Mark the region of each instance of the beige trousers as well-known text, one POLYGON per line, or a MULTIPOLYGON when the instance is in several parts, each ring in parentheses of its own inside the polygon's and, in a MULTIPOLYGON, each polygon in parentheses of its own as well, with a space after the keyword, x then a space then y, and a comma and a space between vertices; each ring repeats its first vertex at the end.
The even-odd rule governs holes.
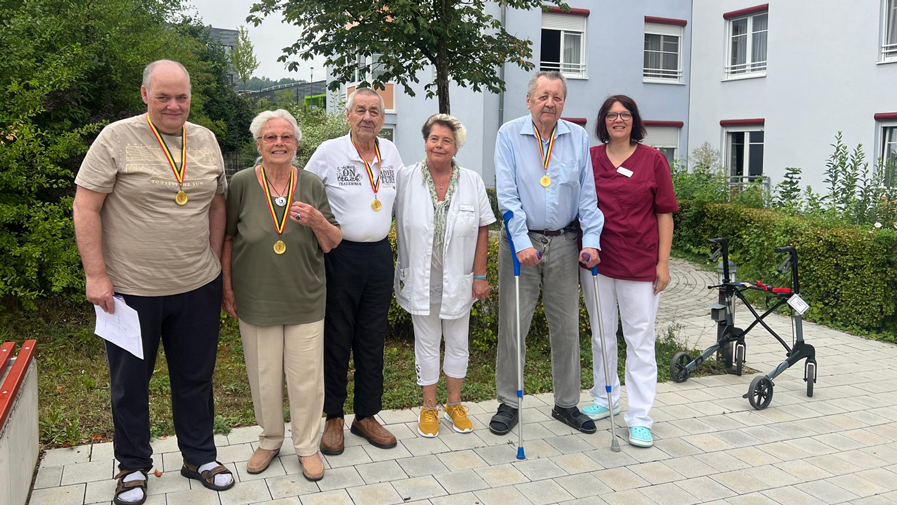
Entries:
POLYGON ((280 449, 284 439, 283 398, 283 380, 285 375, 289 398, 292 439, 297 455, 308 456, 318 453, 324 397, 323 366, 323 320, 312 323, 295 325, 256 326, 239 320, 245 360, 256 420, 262 429, 259 439, 260 448, 271 450, 280 449))

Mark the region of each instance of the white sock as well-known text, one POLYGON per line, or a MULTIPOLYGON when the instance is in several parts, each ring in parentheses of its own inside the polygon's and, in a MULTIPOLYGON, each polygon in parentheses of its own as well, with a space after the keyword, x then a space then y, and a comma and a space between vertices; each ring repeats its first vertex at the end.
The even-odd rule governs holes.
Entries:
MULTIPOLYGON (((134 488, 119 495, 119 500, 127 502, 136 502, 141 500, 144 496, 142 488, 134 488)), ((146 480, 145 476, 140 471, 136 471, 130 474, 129 474, 123 478, 123 482, 128 482, 140 480, 146 480)))
MULTIPOLYGON (((214 484, 217 486, 225 486, 230 484, 233 480, 232 475, 230 474, 219 474, 214 476, 214 484)), ((206 471, 210 471, 220 465, 215 461, 213 461, 202 465, 198 469, 198 473, 202 474, 202 472, 206 471)))

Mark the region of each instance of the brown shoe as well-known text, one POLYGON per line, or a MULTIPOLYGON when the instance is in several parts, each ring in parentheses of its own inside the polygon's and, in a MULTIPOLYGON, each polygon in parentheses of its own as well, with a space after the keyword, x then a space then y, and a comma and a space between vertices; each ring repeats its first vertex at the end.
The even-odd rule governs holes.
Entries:
POLYGON ((344 434, 343 432, 344 422, 343 418, 334 418, 326 421, 325 426, 320 445, 321 452, 326 455, 338 455, 343 453, 344 449, 344 434))
POLYGON ((378 423, 374 416, 369 416, 360 421, 356 418, 353 422, 350 429, 353 434, 363 437, 370 443, 376 447, 383 449, 387 449, 395 447, 397 443, 396 437, 378 423))
POLYGON ((279 452, 279 450, 270 450, 260 448, 256 449, 247 463, 246 469, 249 474, 259 474, 266 470, 274 458, 279 452))
POLYGON ((319 453, 309 456, 299 456, 300 464, 305 478, 310 481, 317 481, 322 479, 324 474, 324 465, 319 453))

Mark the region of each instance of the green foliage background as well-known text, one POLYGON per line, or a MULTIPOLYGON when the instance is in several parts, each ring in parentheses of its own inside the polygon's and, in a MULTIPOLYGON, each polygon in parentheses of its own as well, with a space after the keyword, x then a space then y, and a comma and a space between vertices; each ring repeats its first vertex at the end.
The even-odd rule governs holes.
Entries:
POLYGON ((144 65, 156 59, 169 58, 180 60, 192 74, 192 121, 213 129, 225 151, 243 145, 251 112, 247 103, 233 91, 226 72, 227 62, 222 48, 209 42, 205 29, 197 22, 178 14, 182 7, 179 0, 95 0, 91 1, 45 0, 0 0, 0 38, 3 42, 3 56, 0 60, 0 302, 32 308, 37 298, 80 294, 83 283, 70 214, 74 191, 73 178, 90 141, 105 124, 145 111, 139 92, 144 65))

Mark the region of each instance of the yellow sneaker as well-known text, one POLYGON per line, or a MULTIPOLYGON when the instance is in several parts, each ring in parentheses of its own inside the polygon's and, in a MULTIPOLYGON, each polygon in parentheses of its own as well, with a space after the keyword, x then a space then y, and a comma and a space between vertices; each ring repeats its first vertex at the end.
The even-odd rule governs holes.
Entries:
POLYGON ((438 436, 439 422, 438 410, 435 408, 422 407, 420 413, 418 429, 418 432, 422 437, 433 438, 438 436))
POLYGON ((459 433, 468 433, 472 432, 472 423, 467 415, 468 408, 461 404, 453 406, 447 403, 445 406, 445 411, 444 418, 451 423, 453 429, 459 433))

